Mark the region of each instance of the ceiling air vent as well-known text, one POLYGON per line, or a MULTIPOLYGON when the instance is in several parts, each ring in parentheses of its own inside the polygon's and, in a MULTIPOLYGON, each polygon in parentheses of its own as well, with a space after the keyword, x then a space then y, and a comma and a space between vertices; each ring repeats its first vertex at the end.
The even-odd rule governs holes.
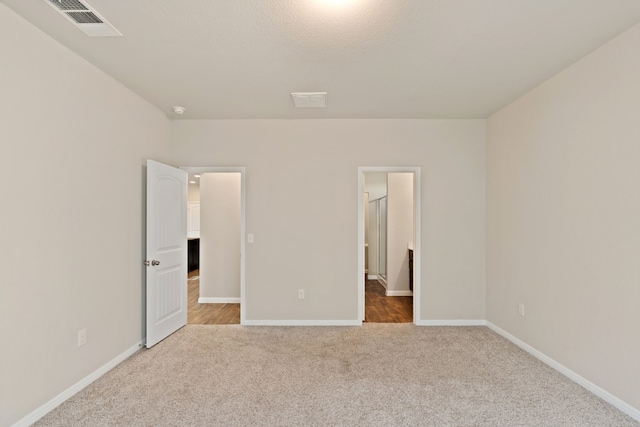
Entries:
POLYGON ((294 104, 296 108, 326 108, 326 100, 327 92, 295 92, 291 94, 294 104))
POLYGON ((66 14, 78 24, 89 24, 93 23, 101 24, 104 22, 98 18, 94 13, 90 12, 67 12, 66 14))
POLYGON ((90 6, 86 2, 79 0, 44 0, 90 37, 104 37, 121 36, 122 34, 117 30, 102 17, 90 6))
POLYGON ((71 10, 90 10, 83 4, 77 0, 49 0, 57 8, 64 11, 71 10))

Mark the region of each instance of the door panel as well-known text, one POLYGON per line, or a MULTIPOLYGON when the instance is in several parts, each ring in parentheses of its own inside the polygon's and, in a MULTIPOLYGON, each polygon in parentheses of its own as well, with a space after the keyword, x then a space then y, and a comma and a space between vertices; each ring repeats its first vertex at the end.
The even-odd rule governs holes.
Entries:
POLYGON ((187 173, 181 170, 148 159, 147 164, 147 259, 148 263, 146 284, 147 288, 146 321, 147 336, 146 346, 151 347, 187 323, 187 217, 187 173))

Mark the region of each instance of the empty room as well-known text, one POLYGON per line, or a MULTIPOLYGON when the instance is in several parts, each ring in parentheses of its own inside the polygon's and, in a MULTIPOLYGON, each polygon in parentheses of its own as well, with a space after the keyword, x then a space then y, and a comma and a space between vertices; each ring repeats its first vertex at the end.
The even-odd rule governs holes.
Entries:
POLYGON ((0 183, 3 202, 0 206, 0 427, 100 425, 429 426, 640 426, 640 30, 640 3, 636 0, 233 0, 154 1, 64 0, 1 0, 0 5, 0 183), (197 173, 207 193, 206 175, 234 175, 233 203, 220 196, 194 199, 187 191, 197 173), (188 298, 203 309, 233 305, 233 324, 187 324, 188 298), (373 317, 400 300, 409 308, 392 322, 373 317), (378 309, 368 307, 367 285, 377 285, 378 309), (201 281, 192 299, 187 297, 189 273, 201 281), (233 204, 233 229, 220 221, 233 204), (371 186, 379 173, 382 192, 371 186))

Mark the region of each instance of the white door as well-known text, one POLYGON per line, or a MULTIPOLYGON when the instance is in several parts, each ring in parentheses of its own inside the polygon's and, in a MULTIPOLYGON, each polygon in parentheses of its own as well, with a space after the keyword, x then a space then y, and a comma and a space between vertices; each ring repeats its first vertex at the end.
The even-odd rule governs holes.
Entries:
POLYGON ((146 346, 151 347, 186 324, 187 318, 187 172, 151 160, 147 160, 147 229, 146 262, 147 266, 146 285, 146 346))

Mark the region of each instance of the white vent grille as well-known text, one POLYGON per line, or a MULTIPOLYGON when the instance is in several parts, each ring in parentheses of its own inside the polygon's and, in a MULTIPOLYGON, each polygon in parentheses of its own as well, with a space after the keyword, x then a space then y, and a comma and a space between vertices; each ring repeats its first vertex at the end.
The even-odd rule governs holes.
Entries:
POLYGON ((91 37, 102 37, 121 36, 122 34, 117 30, 102 17, 89 5, 85 2, 80 0, 44 0, 60 13, 73 23, 86 34, 91 37))
POLYGON ((83 11, 90 10, 83 4, 77 0, 49 0, 55 7, 63 11, 67 11, 71 10, 78 11, 83 11))
POLYGON ((76 22, 80 24, 89 24, 94 23, 101 24, 104 22, 98 18, 94 13, 90 12, 67 12, 66 14, 72 19, 76 22))
POLYGON ((294 104, 296 108, 326 108, 326 102, 327 92, 298 92, 296 93, 291 93, 294 104))

